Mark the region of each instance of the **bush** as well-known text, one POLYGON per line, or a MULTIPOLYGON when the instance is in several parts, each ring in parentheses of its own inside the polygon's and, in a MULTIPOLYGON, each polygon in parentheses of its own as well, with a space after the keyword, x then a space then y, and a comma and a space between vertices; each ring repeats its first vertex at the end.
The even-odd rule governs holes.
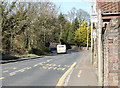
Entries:
POLYGON ((50 52, 50 49, 46 47, 42 48, 44 49, 37 49, 33 48, 27 52, 30 54, 42 55, 46 54, 50 52))
POLYGON ((19 59, 19 57, 14 56, 7 54, 2 54, 2 60, 10 60, 19 59))

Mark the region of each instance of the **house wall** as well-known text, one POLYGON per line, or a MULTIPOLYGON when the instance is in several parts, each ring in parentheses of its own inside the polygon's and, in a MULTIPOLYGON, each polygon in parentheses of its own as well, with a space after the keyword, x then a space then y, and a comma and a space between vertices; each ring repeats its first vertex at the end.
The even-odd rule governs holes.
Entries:
MULTIPOLYGON (((112 16, 108 16, 104 17, 103 15, 102 20, 103 18, 108 19, 110 20, 107 25, 107 28, 106 28, 104 33, 102 35, 102 51, 101 53, 103 54, 103 58, 100 59, 103 59, 103 86, 120 86, 120 18, 119 16, 115 16, 111 15, 112 16)), ((115 13, 120 12, 120 1, 118 2, 97 2, 97 7, 96 5, 97 12, 99 8, 100 9, 102 13, 115 13)), ((103 29, 104 27, 104 19, 103 21, 103 29)))
POLYGON ((118 24, 117 23, 115 24, 113 24, 113 20, 117 19, 115 20, 117 20, 116 22, 118 22, 118 19, 119 18, 112 18, 108 25, 108 26, 105 31, 105 32, 102 36, 103 41, 102 39, 103 45, 102 43, 103 47, 102 45, 103 51, 103 73, 104 71, 103 78, 103 85, 106 86, 120 86, 120 82, 119 84, 120 80, 119 81, 120 77, 120 28, 118 24))

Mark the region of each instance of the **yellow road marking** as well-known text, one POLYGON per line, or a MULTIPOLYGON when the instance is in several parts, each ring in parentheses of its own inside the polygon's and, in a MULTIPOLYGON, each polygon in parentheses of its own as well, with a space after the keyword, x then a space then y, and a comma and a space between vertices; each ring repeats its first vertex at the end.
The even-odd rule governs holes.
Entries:
POLYGON ((62 70, 65 70, 65 68, 62 68, 62 70))
POLYGON ((2 72, 5 73, 9 71, 7 70, 5 71, 2 72))
POLYGON ((24 72, 26 70, 22 70, 19 72, 24 72))
POLYGON ((49 69, 53 68, 51 67, 47 68, 49 69))
POLYGON ((47 62, 50 62, 50 60, 47 60, 47 62))
POLYGON ((60 67, 62 65, 57 65, 60 67))
POLYGON ((78 78, 80 78, 82 71, 81 69, 78 74, 78 78))
POLYGON ((56 69, 58 70, 62 69, 60 68, 56 69))
POLYGON ((37 65, 32 66, 35 67, 39 65, 37 65))
POLYGON ((68 65, 63 65, 66 67, 71 67, 68 65))
POLYGON ((26 68, 29 69, 31 69, 31 67, 26 68))
POLYGON ((54 68, 52 69, 54 70, 58 68, 56 67, 54 68))
POLYGON ((44 69, 48 69, 44 66, 43 67, 44 69))
POLYGON ((59 80, 56 86, 63 86, 63 84, 65 80, 65 79, 71 71, 75 66, 75 65, 78 63, 74 62, 71 67, 67 70, 59 80))
POLYGON ((56 66, 56 64, 52 65, 55 66, 56 66))
POLYGON ((12 74, 8 74, 11 76, 15 75, 17 73, 10 73, 12 74))
POLYGON ((12 68, 15 69, 17 68, 12 68))
POLYGON ((0 80, 4 79, 6 77, 1 77, 0 80))
POLYGON ((66 66, 69 67, 71 66, 66 66))
POLYGON ((52 64, 49 64, 49 66, 52 66, 52 64))
POLYGON ((44 65, 42 63, 39 65, 44 65))

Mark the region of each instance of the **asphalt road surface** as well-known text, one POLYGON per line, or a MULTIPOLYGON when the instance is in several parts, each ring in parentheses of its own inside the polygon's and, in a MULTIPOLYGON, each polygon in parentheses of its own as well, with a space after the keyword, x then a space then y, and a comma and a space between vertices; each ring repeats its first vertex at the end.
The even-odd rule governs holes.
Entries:
POLYGON ((70 50, 69 50, 67 54, 58 54, 49 56, 45 56, 42 58, 33 59, 29 60, 15 62, 11 63, 3 64, 2 67, 2 77, 0 77, 0 80, 2 80, 2 86, 56 86, 57 83, 61 77, 69 68, 69 67, 81 57, 81 53, 79 52, 74 51, 70 50))

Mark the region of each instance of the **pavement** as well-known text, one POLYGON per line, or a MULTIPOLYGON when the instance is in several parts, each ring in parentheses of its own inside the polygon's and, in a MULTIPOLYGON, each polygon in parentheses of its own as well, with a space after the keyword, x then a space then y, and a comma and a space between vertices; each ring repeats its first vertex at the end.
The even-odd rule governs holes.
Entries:
POLYGON ((68 74, 71 76, 68 77, 66 81, 68 83, 65 83, 65 86, 98 86, 97 81, 97 71, 91 64, 91 57, 90 59, 91 56, 90 51, 82 51, 82 54, 80 55, 82 55, 79 59, 76 66, 71 73, 72 74, 68 74))

